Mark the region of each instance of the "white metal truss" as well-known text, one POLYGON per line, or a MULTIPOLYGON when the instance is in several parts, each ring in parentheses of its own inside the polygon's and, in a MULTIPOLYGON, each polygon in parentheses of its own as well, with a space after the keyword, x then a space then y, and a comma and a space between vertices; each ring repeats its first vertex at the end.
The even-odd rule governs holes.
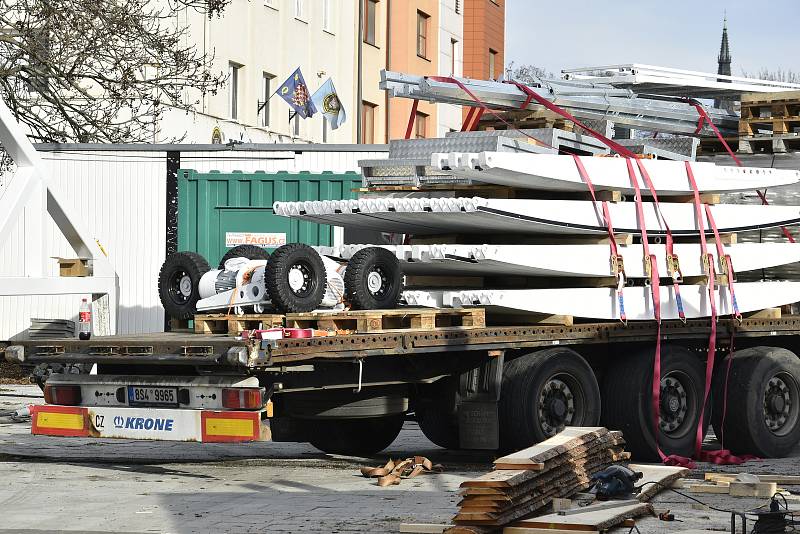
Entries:
MULTIPOLYGON (((468 178, 474 181, 529 189, 559 191, 586 191, 587 187, 572 156, 547 154, 528 154, 504 152, 450 152, 432 154, 430 164, 434 169, 447 170, 460 177, 468 178)), ((720 193, 772 188, 800 182, 800 171, 795 170, 724 166, 718 166, 712 163, 693 163, 692 168, 698 189, 705 193, 720 193)), ((581 160, 596 189, 621 191, 631 195, 634 191, 631 184, 626 160, 622 158, 608 158, 585 157, 581 160)), ((641 162, 650 177, 659 196, 689 195, 693 193, 684 162, 664 160, 650 160, 641 162)), ((634 175, 642 192, 648 195, 648 189, 637 164, 633 164, 634 175)))
MULTIPOLYGON (((514 314, 525 313, 572 316, 593 319, 604 319, 611 320, 619 318, 619 302, 615 288, 589 288, 560 288, 505 290, 469 290, 457 291, 435 290, 409 290, 403 292, 403 299, 408 305, 432 307, 463 307, 480 306, 495 314, 509 313, 514 314)), ((751 282, 736 284, 735 292, 740 312, 749 312, 796 302, 800 297, 800 282, 751 282)), ((651 290, 648 286, 625 287, 625 310, 628 320, 652 320, 654 316, 651 290)), ((698 318, 711 316, 707 286, 702 285, 681 285, 680 292, 686 318, 698 318)), ((679 319, 674 290, 670 284, 660 288, 662 319, 679 319)), ((726 286, 721 286, 715 291, 717 311, 720 316, 732 314, 730 295, 726 286)))
POLYGON ((0 100, 0 142, 16 165, 16 170, 10 177, 10 181, 0 193, 0 243, 6 242, 15 223, 22 221, 25 226, 25 277, 0 277, 0 296, 91 294, 94 301, 107 294, 109 314, 107 331, 95 329, 96 334, 105 335, 115 333, 118 302, 118 279, 114 269, 95 241, 70 210, 35 149, 5 103, 0 100), (85 277, 51 277, 46 275, 47 270, 44 231, 45 217, 49 214, 79 259, 91 260, 93 275, 85 277))
POLYGON ((632 63, 567 69, 561 71, 565 80, 598 84, 607 84, 615 88, 631 89, 640 94, 645 93, 664 95, 689 96, 699 98, 708 98, 728 96, 738 97, 745 92, 763 93, 800 90, 800 84, 717 74, 632 63))
MULTIPOLYGON (((415 198, 382 197, 335 201, 279 202, 274 203, 274 211, 277 215, 337 226, 356 227, 388 232, 427 235, 451 233, 506 234, 606 234, 606 228, 602 218, 591 201, 535 199, 487 199, 479 197, 415 198)), ((800 223, 800 206, 735 205, 717 204, 710 209, 720 232, 726 233, 789 225, 800 223)), ((674 235, 696 235, 699 231, 692 203, 661 203, 660 209, 674 235)), ((611 218, 618 233, 639 234, 639 224, 634 201, 608 204, 611 218)), ((666 233, 653 203, 644 202, 643 210, 648 232, 654 236, 666 233)), ((704 229, 709 233, 709 223, 704 221, 704 229)))
MULTIPOLYGON (((531 90, 580 119, 609 120, 619 125, 652 131, 688 135, 714 136, 715 132, 706 124, 697 132, 700 117, 696 108, 691 104, 671 97, 653 98, 639 97, 629 90, 576 82, 543 80, 538 86, 530 86, 531 90)), ((475 107, 480 105, 456 83, 433 81, 426 77, 383 70, 381 74, 380 88, 389 92, 390 96, 475 107)), ((486 105, 494 109, 509 110, 529 109, 540 110, 544 107, 528 98, 527 94, 512 84, 463 78, 458 81, 486 105)), ((711 108, 706 111, 723 135, 737 135, 739 115, 721 109, 711 108)))

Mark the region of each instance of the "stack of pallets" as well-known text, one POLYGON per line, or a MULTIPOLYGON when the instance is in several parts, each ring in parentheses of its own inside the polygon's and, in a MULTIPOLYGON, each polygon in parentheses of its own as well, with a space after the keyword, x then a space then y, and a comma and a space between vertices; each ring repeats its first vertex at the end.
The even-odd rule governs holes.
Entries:
POLYGON ((457 526, 452 532, 483 532, 482 527, 498 527, 539 511, 547 507, 554 498, 568 497, 589 487, 592 475, 604 469, 613 463, 629 459, 629 454, 623 451, 625 440, 620 432, 610 431, 602 427, 569 427, 557 435, 534 446, 495 460, 495 470, 475 479, 465 481, 461 485, 463 498, 459 505, 459 511, 454 520, 457 526))
POLYGON ((741 116, 739 128, 739 151, 748 154, 758 152, 781 153, 800 148, 800 91, 786 91, 774 93, 744 93, 741 98, 741 116))

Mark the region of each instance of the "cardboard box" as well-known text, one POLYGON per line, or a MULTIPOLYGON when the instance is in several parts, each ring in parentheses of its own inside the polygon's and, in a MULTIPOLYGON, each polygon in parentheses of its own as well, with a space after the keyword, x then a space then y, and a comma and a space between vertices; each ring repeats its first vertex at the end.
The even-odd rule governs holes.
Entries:
POLYGON ((75 258, 65 258, 55 257, 59 265, 59 275, 62 277, 85 277, 90 275, 89 262, 87 259, 75 258))

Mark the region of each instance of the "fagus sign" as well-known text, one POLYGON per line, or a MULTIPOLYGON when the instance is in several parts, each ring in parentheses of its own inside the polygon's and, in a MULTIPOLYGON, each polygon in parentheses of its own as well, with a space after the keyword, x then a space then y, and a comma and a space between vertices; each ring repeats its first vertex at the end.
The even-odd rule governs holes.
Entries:
POLYGON ((228 248, 244 244, 253 245, 264 247, 278 247, 286 244, 286 233, 262 233, 240 232, 226 232, 225 237, 225 246, 228 248))

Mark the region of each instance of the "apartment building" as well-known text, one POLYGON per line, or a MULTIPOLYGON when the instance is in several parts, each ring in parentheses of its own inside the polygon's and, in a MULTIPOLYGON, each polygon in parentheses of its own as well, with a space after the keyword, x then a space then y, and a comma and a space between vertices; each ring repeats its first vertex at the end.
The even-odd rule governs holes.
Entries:
MULTIPOLYGON (((477 58, 477 47, 490 47, 498 74, 503 69, 503 0, 232 0, 221 17, 210 19, 190 9, 182 11, 175 23, 189 28, 187 39, 201 51, 214 56, 214 71, 227 73, 227 84, 214 95, 187 94, 195 106, 192 112, 169 110, 158 125, 157 141, 176 139, 198 143, 225 142, 283 143, 287 142, 380 143, 405 136, 412 104, 406 99, 391 99, 378 87, 382 68, 424 75, 481 77, 468 73, 466 58, 477 58), (291 107, 273 91, 299 66, 311 93, 331 77, 348 118, 336 131, 330 130, 320 113, 308 119, 290 118, 291 107), (492 36, 486 36, 479 16, 488 16, 492 36)), ((462 113, 460 107, 419 103, 412 131, 412 137, 436 137, 461 127, 462 113)))

